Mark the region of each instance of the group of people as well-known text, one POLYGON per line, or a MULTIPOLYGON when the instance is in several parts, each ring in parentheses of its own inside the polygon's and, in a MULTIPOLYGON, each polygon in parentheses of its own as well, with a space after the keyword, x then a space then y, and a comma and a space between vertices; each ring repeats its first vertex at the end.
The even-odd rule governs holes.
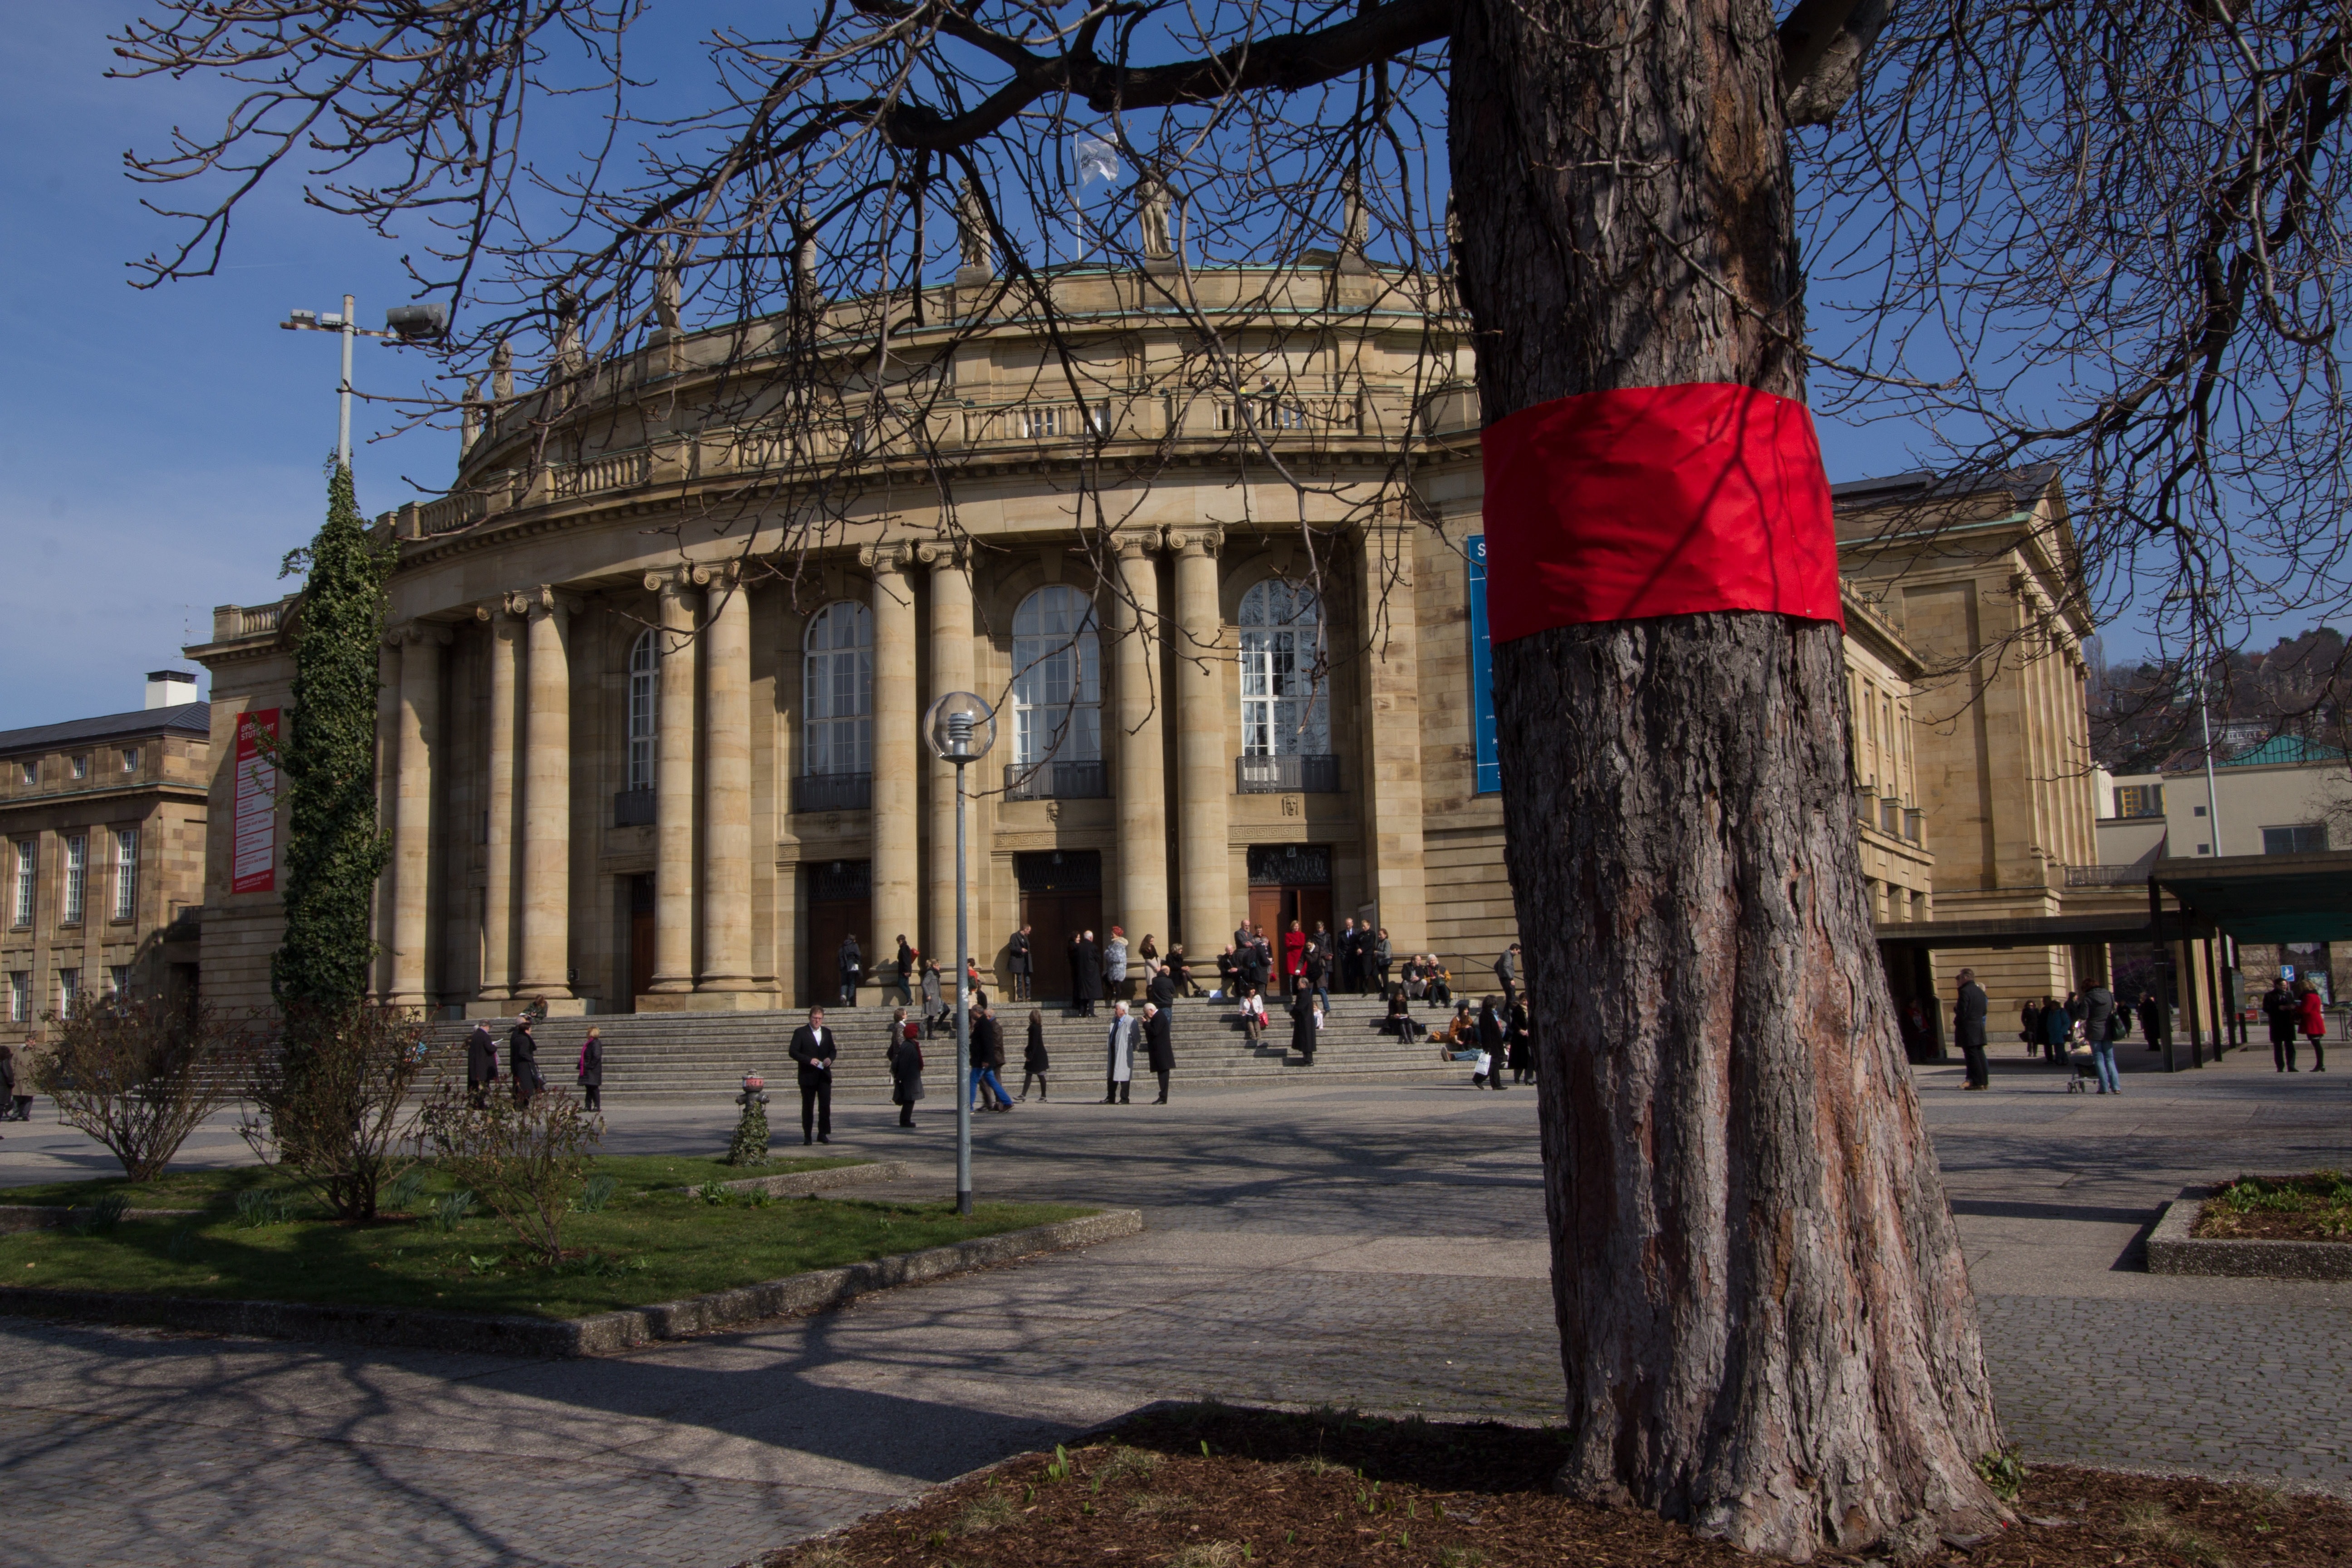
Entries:
POLYGON ((2298 1036, 2308 1041, 2313 1058, 2313 1071, 2325 1071, 2324 1042, 2326 1031, 2325 998, 2307 979, 2298 977, 2292 987, 2283 976, 2274 978, 2272 989, 2263 995, 2262 1004, 2273 1047, 2275 1071, 2289 1072, 2300 1071, 2296 1061, 2298 1036))
MULTIPOLYGON (((508 1035, 508 1065, 505 1079, 518 1109, 526 1108, 546 1083, 538 1063, 534 1013, 520 1013, 508 1035)), ((488 1020, 478 1022, 467 1042, 467 1077, 469 1102, 477 1109, 486 1109, 491 1086, 500 1081, 498 1042, 488 1020)), ((583 1040, 574 1074, 583 1095, 583 1109, 601 1113, 604 1055, 600 1028, 591 1026, 583 1040)))
MULTIPOLYGON (((2088 1048, 2101 1093, 2121 1093, 2113 1053, 2136 1021, 2147 1050, 2160 1050, 2169 1037, 2169 1012, 2155 991, 2143 991, 2133 1004, 2121 1004, 2105 984, 2095 984, 2061 1000, 2049 994, 2038 1001, 2029 998, 2020 1008, 2020 1037, 2029 1057, 2067 1066, 2072 1051, 2088 1048)), ((2298 1041, 2309 1042, 2315 1070, 2325 1071, 2326 1000, 2306 979, 2291 984, 2280 976, 2262 999, 2278 1072, 2296 1072, 2298 1041)), ((1955 1036, 1966 1063, 1966 1089, 1989 1089, 1986 1022, 1989 1000, 1971 970, 1963 969, 1955 1006, 1955 1036)))

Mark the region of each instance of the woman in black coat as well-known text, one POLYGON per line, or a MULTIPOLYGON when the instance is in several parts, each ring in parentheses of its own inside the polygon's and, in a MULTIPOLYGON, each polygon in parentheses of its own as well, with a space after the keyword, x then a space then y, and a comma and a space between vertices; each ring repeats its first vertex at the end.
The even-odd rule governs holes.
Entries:
POLYGON ((592 1026, 583 1042, 577 1067, 577 1080, 584 1092, 584 1110, 600 1113, 604 1048, 599 1029, 592 1026))
POLYGON ((1073 949, 1071 959, 1074 997, 1083 1016, 1096 1016, 1096 1005, 1105 998, 1105 989, 1100 949, 1095 942, 1082 936, 1073 949))
POLYGON ((1314 1005, 1312 994, 1301 991, 1292 1006, 1293 1021, 1291 1048, 1299 1052, 1308 1066, 1312 1066, 1318 1045, 1322 1014, 1314 1005))
POLYGON ((1534 1073, 1533 1042, 1531 1024, 1526 1002, 1523 997, 1512 1005, 1508 1011, 1505 1026, 1505 1043, 1514 1083, 1532 1083, 1534 1073))
POLYGON ((912 1128, 916 1125, 912 1113, 914 1105, 923 1098, 922 1072, 924 1065, 920 1046, 906 1008, 900 1006, 894 1015, 886 1058, 892 1080, 891 1101, 900 1107, 899 1127, 912 1128))
POLYGON ((1047 1100, 1046 1080, 1049 1060, 1045 1040, 1041 1009, 1034 1006, 1029 1014, 1024 1058, 1024 1079, 1020 1100, 1028 1099, 1031 1081, 1034 1081, 1040 1101, 1047 1100))
MULTIPOLYGON (((1484 999, 1477 1016, 1476 1035, 1478 1048, 1487 1054, 1488 1063, 1485 1085, 1499 1091, 1507 1089, 1502 1078, 1507 1063, 1504 1030, 1495 999, 1490 996, 1484 999)), ((1474 1074, 1474 1083, 1479 1081, 1474 1074)))

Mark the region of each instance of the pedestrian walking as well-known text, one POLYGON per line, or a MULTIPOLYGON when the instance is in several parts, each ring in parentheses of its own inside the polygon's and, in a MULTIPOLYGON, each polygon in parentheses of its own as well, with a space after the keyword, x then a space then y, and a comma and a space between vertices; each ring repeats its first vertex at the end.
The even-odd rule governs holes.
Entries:
POLYGON ((1102 956, 1091 929, 1080 932, 1072 947, 1070 965, 1072 973, 1074 997, 1081 1016, 1091 1018, 1097 1016, 1096 1008, 1105 996, 1102 956))
POLYGON ((2103 984, 2095 983, 2084 993, 2084 1027, 2093 1056, 2101 1094, 2120 1093, 2120 1084, 2114 1057, 2116 1039, 2120 1026, 2113 994, 2103 984))
POLYGON ((984 1109, 1003 1112, 1011 1110, 1013 1102, 1002 1083, 1001 1071, 1006 1059, 1001 1029, 984 1002, 973 1006, 970 1026, 971 1058, 975 1110, 984 1109), (992 1093, 995 1103, 988 1103, 992 1093))
POLYGON ((509 1068, 514 1100, 518 1109, 527 1108, 532 1097, 544 1084, 536 1062, 536 1044, 531 1026, 531 1015, 525 1013, 519 1016, 509 1040, 509 1068))
POLYGON ((1302 992, 1294 1001, 1291 1047, 1301 1055, 1307 1066, 1313 1065, 1325 1016, 1323 1009, 1314 1005, 1312 997, 1302 992))
POLYGON ((892 1102, 900 1108, 898 1125, 903 1128, 914 1128, 913 1107, 924 1098, 922 1077, 924 1063, 919 1042, 919 1030, 904 1005, 893 1014, 891 1039, 885 1057, 892 1079, 892 1102))
POLYGON ((1013 934, 1007 945, 1007 967, 1010 977, 1012 998, 1022 1001, 1032 1000, 1034 959, 1032 945, 1032 926, 1024 923, 1013 934))
POLYGON ((943 999, 943 986, 936 959, 924 963, 921 983, 926 1030, 936 1031, 947 1028, 949 1022, 949 1013, 943 999))
POLYGON ((796 1064, 797 1084, 801 1093, 803 1143, 830 1143, 830 1103, 833 1087, 833 1069, 838 1049, 835 1034, 825 1026, 823 1007, 811 1007, 805 1024, 794 1031, 787 1050, 796 1064))
POLYGON ((2301 1027, 2302 1011, 2299 1002, 2291 993, 2284 977, 2278 977, 2262 1000, 2273 1046, 2275 1071, 2297 1072, 2296 1057, 2297 1037, 2301 1027))
POLYGON ((1517 974, 1521 950, 1519 942, 1513 942, 1498 957, 1495 965, 1495 972, 1503 994, 1503 1005, 1507 1008, 1516 1003, 1517 993, 1517 974))
POLYGON ((2041 1004, 2029 996, 2021 1006, 2020 1015, 2021 1029, 2020 1037, 2024 1043, 2029 1058, 2039 1056, 2042 1048, 2042 1011, 2041 1004))
POLYGON ((1104 1104, 1129 1103, 1136 1031, 1135 1021, 1129 1017, 1126 1003, 1118 1000, 1114 1005, 1107 1039, 1107 1090, 1104 1104))
POLYGON ((487 1020, 478 1022, 468 1037, 467 1048, 468 1103, 476 1110, 486 1109, 489 1087, 498 1078, 498 1049, 495 1037, 487 1020))
POLYGON ((1047 1074, 1050 1063, 1045 1043, 1041 1009, 1033 1005, 1029 1015, 1024 1060, 1024 1087, 1020 1098, 1024 1100, 1028 1098, 1030 1086, 1034 1079, 1041 1103, 1047 1100, 1047 1074))
POLYGON ((1976 984, 1973 969, 1964 969, 1959 973, 1955 1008, 1955 1039, 1962 1050, 1966 1065, 1965 1089, 1974 1090, 1989 1089, 1989 1068, 1986 1058, 1988 997, 1982 988, 1976 984))
POLYGON ((2316 989, 2307 981, 2299 979, 2296 985, 2302 1029, 2309 1043, 2314 1059, 2314 1072, 2325 1072, 2324 1041, 2326 1026, 2324 1001, 2316 989))
POLYGON ((592 1026, 588 1030, 581 1049, 576 1069, 577 1081, 583 1090, 584 1109, 591 1112, 601 1112, 601 1090, 604 1074, 604 1049, 599 1027, 592 1026))
POLYGON ((1150 1067, 1157 1078, 1160 1092, 1155 1104, 1168 1104, 1171 1077, 1174 1063, 1172 1043, 1172 1015, 1150 1001, 1144 1004, 1143 1033, 1150 1067))
POLYGON ((852 932, 845 936, 836 955, 841 1003, 845 1005, 855 1005, 862 972, 862 956, 856 936, 852 932))
MULTIPOLYGON (((919 952, 911 947, 905 934, 901 933, 896 937, 896 980, 901 1004, 910 1008, 913 1005, 912 986, 919 973, 919 952)), ((884 995, 887 1002, 888 993, 886 989, 884 995)))

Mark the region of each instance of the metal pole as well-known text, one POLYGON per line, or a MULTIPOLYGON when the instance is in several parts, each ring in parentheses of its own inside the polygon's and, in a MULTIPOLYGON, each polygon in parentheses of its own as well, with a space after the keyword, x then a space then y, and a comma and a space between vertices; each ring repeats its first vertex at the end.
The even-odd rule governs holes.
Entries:
POLYGON ((2218 858, 2223 852, 2221 837, 2211 725, 2204 679, 2200 674, 2199 686, 2200 716, 2204 740, 2204 758, 2209 796, 2208 812, 2210 854, 2218 858))
POLYGON ((956 1030, 958 1067, 956 1184, 958 1214, 968 1217, 973 1210, 971 1158, 972 1077, 971 1067, 966 892, 966 823, 963 766, 955 766, 956 890, 956 1030))
POLYGON ((2208 1000, 2213 1018, 2212 1059, 2218 1066, 2222 1055, 2221 1043, 2224 1033, 2224 1014, 2218 973, 2215 939, 2210 935, 2203 941, 2203 947, 2208 1000))
POLYGON ((341 360, 341 382, 339 393, 339 426, 338 456, 340 465, 348 470, 352 463, 352 420, 353 348, 355 338, 355 301, 353 296, 347 294, 342 299, 342 314, 341 360))

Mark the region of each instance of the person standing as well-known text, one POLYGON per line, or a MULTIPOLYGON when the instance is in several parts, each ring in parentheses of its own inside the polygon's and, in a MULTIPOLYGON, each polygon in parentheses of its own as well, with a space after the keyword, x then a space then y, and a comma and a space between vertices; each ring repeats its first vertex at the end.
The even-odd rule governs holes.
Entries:
POLYGON ((1393 959, 1392 950, 1389 935, 1385 928, 1380 928, 1367 952, 1367 961, 1370 965, 1377 993, 1386 993, 1390 985, 1390 973, 1393 959))
POLYGON ((795 1030, 789 1046, 789 1056, 795 1061, 801 1099, 803 1144, 830 1142, 830 1102, 833 1085, 832 1069, 837 1056, 836 1035, 825 1026, 823 1007, 811 1007, 805 1024, 795 1030))
POLYGON ((1352 994, 1362 994, 1370 971, 1370 930, 1368 922, 1350 922, 1341 937, 1341 959, 1345 967, 1342 977, 1343 988, 1352 994))
POLYGON ((1175 950, 1169 963, 1160 965, 1150 978, 1147 994, 1149 998, 1165 1010, 1171 1008, 1178 993, 1179 981, 1174 967, 1174 957, 1181 954, 1181 950, 1175 950))
POLYGON ((987 1109, 1001 1112, 1011 1110, 1013 1099, 1005 1092, 1000 1075, 1006 1059, 1001 1029, 983 1001, 972 1007, 970 1040, 974 1100, 973 1110, 987 1109), (992 1106, 987 1102, 992 1092, 995 1098, 992 1106))
POLYGON ((1128 997, 1129 945, 1121 926, 1114 924, 1109 930, 1109 937, 1103 949, 1103 964, 1106 985, 1105 994, 1111 998, 1125 1001, 1128 997))
POLYGON ((1047 1074, 1050 1064, 1045 1038, 1041 1009, 1033 1005, 1029 1015, 1024 1054, 1024 1079, 1021 1100, 1028 1099, 1030 1085, 1034 1079, 1041 1103, 1047 1100, 1047 1074))
MULTIPOLYGON (((37 1050, 37 1035, 28 1032, 22 1047, 23 1059, 20 1065, 11 1055, 7 1095, 13 1102, 13 1121, 29 1122, 34 1095, 18 1091, 29 1082, 33 1061, 37 1050)), ((11 1116, 10 1107, 0 1105, 0 1119, 11 1116)), ((493 1047, 492 1066, 495 1072, 495 1047, 493 1047)), ((0 1047, 0 1054, 5 1054, 5 1047, 0 1047)))
POLYGON ((1150 1001, 1144 1004, 1143 1033, 1150 1068, 1157 1077, 1160 1093, 1154 1104, 1168 1104, 1171 1075, 1173 1068, 1172 1015, 1150 1001))
POLYGON ((912 987, 919 971, 919 954, 911 946, 904 934, 900 932, 896 939, 896 978, 901 1004, 909 1007, 913 1005, 912 987))
POLYGON ((852 932, 845 936, 836 954, 841 1002, 844 1005, 855 1005, 862 972, 862 956, 856 936, 852 932))
POLYGON ((2301 1024, 2301 1006, 2289 990, 2284 978, 2274 978, 2273 988, 2263 996, 2263 1005, 2273 1046, 2275 1071, 2296 1072, 2296 1040, 2301 1024))
POLYGON ((1311 941, 1305 952, 1301 989, 1316 996, 1318 1004, 1328 1011, 1329 989, 1327 982, 1328 963, 1324 946, 1311 941))
POLYGON ((2115 1038, 2119 1027, 2114 995, 2105 984, 2095 982, 2084 993, 2084 1030, 2093 1056, 2101 1094, 2120 1093, 2120 1084, 2114 1058, 2115 1038))
POLYGON ((1032 1000, 1033 952, 1031 925, 1024 923, 1008 942, 1007 957, 1008 972, 1011 977, 1011 994, 1013 999, 1023 1001, 1032 1000))
POLYGON ((476 1110, 485 1109, 489 1087, 498 1078, 498 1049, 495 1037, 487 1021, 478 1022, 468 1037, 467 1051, 468 1102, 476 1110))
POLYGON ((591 1026, 583 1043, 576 1070, 577 1081, 583 1090, 584 1109, 591 1112, 601 1112, 601 1089, 603 1081, 604 1050, 599 1027, 591 1026))
POLYGON ((2042 1013, 2042 1041, 2046 1058, 2053 1065, 2063 1065, 2074 1026, 2074 1019, 2065 1005, 2059 1004, 2054 997, 2045 996, 2042 1013))
POLYGON ((519 1109, 527 1107, 535 1092, 543 1085, 536 1062, 536 1042, 532 1033, 530 1014, 520 1014, 509 1042, 509 1070, 515 1104, 519 1109))
POLYGON ((892 1079, 892 1101, 900 1108, 898 1125, 903 1128, 914 1128, 913 1106, 923 1098, 922 1072, 924 1065, 919 1041, 919 1030, 903 1005, 894 1012, 891 1040, 886 1060, 892 1079))
POLYGON ((949 1016, 943 997, 943 986, 936 959, 924 962, 921 983, 926 1030, 938 1031, 948 1025, 949 1016))
POLYGON ((1495 965, 1495 972, 1503 994, 1503 1004, 1506 1008, 1516 1004, 1517 994, 1517 969, 1521 950, 1520 944, 1515 942, 1499 954, 1495 965))
POLYGON ((1129 1103, 1136 1030, 1134 1020, 1129 1016, 1126 1002, 1115 1001, 1107 1040, 1107 1090, 1104 1104, 1129 1103))
POLYGON ((17 1079, 13 1050, 6 1047, 0 1047, 0 1120, 7 1120, 13 1106, 17 1079))
POLYGON ((1096 1007, 1104 998, 1102 956, 1090 929, 1081 932, 1074 944, 1071 956, 1074 996, 1081 1016, 1092 1018, 1097 1016, 1096 1007))
POLYGON ((1312 1067, 1325 1015, 1315 1004, 1310 994, 1301 992, 1294 997, 1291 1008, 1293 1022, 1290 1047, 1300 1054, 1306 1066, 1312 1067))
POLYGON ((1965 1089, 1976 1090, 1989 1089, 1989 1069, 1986 1058, 1988 1000, 1986 993, 1977 984, 1972 968, 1959 972, 1958 994, 1955 1005, 1955 1038, 1962 1051, 1966 1064, 1965 1089))
POLYGON ((1488 1064, 1486 1075, 1486 1086, 1499 1091, 1507 1088, 1503 1081, 1507 1058, 1502 1017, 1494 996, 1482 998, 1476 1024, 1476 1041, 1488 1064))
POLYGON ((1533 1082, 1534 1071, 1532 1030, 1526 1003, 1523 998, 1509 1008, 1505 1024, 1505 1045, 1514 1084, 1525 1084, 1533 1082))
POLYGON ((1301 988, 1307 942, 1299 921, 1293 920, 1283 935, 1282 973, 1286 988, 1295 993, 1301 988))
POLYGON ((2325 1072, 2324 1042, 2326 1027, 2324 1002, 2315 987, 2307 981, 2299 979, 2295 987, 2299 996, 2300 1016, 2304 1034, 2309 1042, 2314 1058, 2314 1071, 2325 1072))
POLYGON ((2168 1032, 2169 1020, 2168 1012, 2158 992, 2152 990, 2143 994, 2138 1008, 2138 1018, 2143 1037, 2147 1048, 2152 1051, 2162 1049, 2168 1032))
POLYGON ((2039 1057, 2042 1045, 2042 1005, 2029 996, 2021 1005, 2020 1013, 2021 1038, 2026 1045, 2029 1058, 2039 1057))

